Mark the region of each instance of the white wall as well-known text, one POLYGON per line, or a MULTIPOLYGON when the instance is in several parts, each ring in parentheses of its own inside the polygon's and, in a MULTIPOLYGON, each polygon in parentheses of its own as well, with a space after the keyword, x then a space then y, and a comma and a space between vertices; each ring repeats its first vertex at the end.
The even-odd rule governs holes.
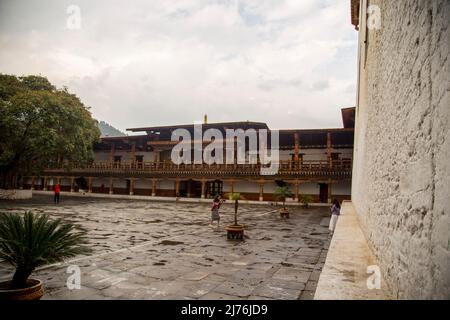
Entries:
MULTIPOLYGON (((382 273, 396 297, 408 299, 448 299, 450 295, 450 86, 450 2, 446 0, 420 1, 403 1, 371 0, 370 5, 378 5, 381 10, 382 28, 378 30, 370 30, 366 41, 365 20, 361 21, 359 42, 360 58, 359 71, 360 83, 356 119, 352 199, 360 219, 363 230, 379 261, 382 273)), ((365 9, 367 0, 360 6, 365 9)), ((364 11, 360 16, 367 16, 364 11)))

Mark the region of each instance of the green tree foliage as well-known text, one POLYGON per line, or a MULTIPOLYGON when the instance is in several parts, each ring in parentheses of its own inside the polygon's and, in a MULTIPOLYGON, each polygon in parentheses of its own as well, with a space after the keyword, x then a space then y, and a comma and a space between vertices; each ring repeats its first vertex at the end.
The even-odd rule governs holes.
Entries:
POLYGON ((275 192, 276 197, 283 202, 283 208, 287 208, 286 207, 285 203, 287 198, 292 197, 293 195, 288 186, 282 186, 277 188, 275 192))
POLYGON ((19 177, 28 174, 39 174, 44 168, 56 166, 70 168, 74 166, 83 166, 92 161, 93 155, 92 146, 100 137, 97 121, 93 119, 90 112, 76 96, 70 93, 65 89, 56 89, 46 78, 38 76, 17 77, 9 75, 0 75, 0 188, 15 188, 19 177))

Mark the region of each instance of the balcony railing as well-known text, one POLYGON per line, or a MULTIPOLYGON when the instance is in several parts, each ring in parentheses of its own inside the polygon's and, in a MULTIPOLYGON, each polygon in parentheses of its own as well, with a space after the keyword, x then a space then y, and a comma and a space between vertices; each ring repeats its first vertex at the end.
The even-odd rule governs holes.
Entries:
MULTIPOLYGON (((258 164, 182 164, 178 165, 170 161, 154 162, 122 161, 113 162, 109 161, 96 161, 84 168, 75 168, 70 171, 74 173, 97 174, 152 174, 208 174, 237 175, 259 175, 263 166, 264 165, 258 164)), ((352 160, 334 160, 330 161, 324 160, 314 160, 310 161, 279 161, 277 175, 297 175, 301 174, 318 175, 327 175, 331 174, 338 175, 351 175, 352 160)), ((55 173, 68 172, 64 169, 50 168, 45 171, 51 173, 55 173)))

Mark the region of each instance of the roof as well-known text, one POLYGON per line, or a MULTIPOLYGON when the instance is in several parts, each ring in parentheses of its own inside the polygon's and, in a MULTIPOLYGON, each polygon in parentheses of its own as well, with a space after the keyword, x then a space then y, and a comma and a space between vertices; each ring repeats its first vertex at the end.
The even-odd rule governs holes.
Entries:
POLYGON ((355 126, 355 113, 356 109, 355 107, 351 107, 349 108, 345 108, 341 109, 343 124, 344 124, 344 128, 354 128, 355 126))
POLYGON ((359 30, 359 18, 360 4, 360 0, 350 0, 351 4, 351 21, 352 25, 354 25, 356 30, 359 30))
MULTIPOLYGON (((202 124, 203 128, 239 128, 245 129, 250 128, 263 128, 268 129, 267 123, 258 122, 242 121, 240 122, 226 122, 212 123, 202 124)), ((166 130, 185 129, 193 129, 195 124, 186 124, 184 125, 174 125, 160 126, 150 127, 132 128, 126 129, 127 131, 138 132, 146 131, 147 132, 157 132, 166 130)))

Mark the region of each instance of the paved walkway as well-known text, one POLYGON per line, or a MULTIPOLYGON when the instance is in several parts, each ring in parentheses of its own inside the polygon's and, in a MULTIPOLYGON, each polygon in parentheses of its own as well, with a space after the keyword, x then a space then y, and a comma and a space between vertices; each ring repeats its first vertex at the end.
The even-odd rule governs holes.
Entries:
POLYGON ((341 214, 338 220, 323 270, 321 274, 315 295, 315 299, 322 300, 338 299, 341 300, 364 300, 393 299, 381 274, 377 269, 378 264, 376 258, 373 254, 360 227, 356 213, 352 203, 348 201, 344 201, 342 205, 341 214), (379 274, 379 288, 376 280, 379 274))
MULTIPOLYGON (((34 196, 32 200, 11 201, 0 201, 0 212, 10 211, 21 212, 28 210, 49 214, 53 217, 61 217, 87 231, 95 253, 88 257, 79 257, 63 264, 43 268, 34 273, 34 277, 44 280, 46 289, 44 299, 309 299, 313 297, 321 269, 325 261, 329 239, 327 227, 328 209, 319 207, 307 209, 296 207, 291 208, 291 220, 282 220, 273 206, 241 205, 239 221, 246 225, 246 240, 242 242, 227 241, 224 226, 233 221, 233 204, 225 204, 222 209, 222 226, 218 232, 208 226, 210 213, 209 204, 193 203, 163 203, 157 202, 74 198, 64 197, 60 206, 52 205, 50 196, 34 196), (68 277, 67 266, 77 264, 81 270, 81 289, 70 290, 65 286, 68 277)), ((0 265, 0 279, 11 277, 13 269, 2 261, 0 265)))

